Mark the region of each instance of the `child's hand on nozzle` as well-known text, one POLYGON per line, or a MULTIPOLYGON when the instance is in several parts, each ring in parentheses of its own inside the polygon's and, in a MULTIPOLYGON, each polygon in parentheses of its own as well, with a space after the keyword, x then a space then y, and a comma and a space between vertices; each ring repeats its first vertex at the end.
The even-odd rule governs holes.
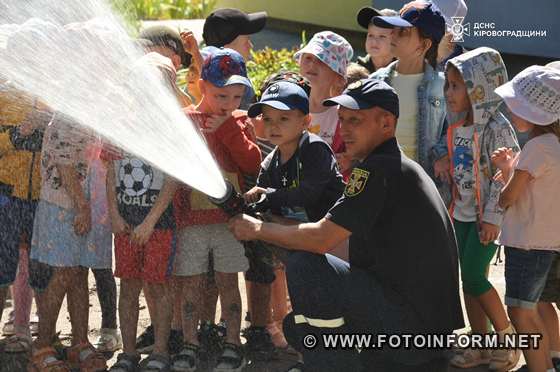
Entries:
POLYGON ((255 186, 250 190, 243 195, 245 202, 249 204, 258 202, 261 196, 261 195, 266 193, 266 189, 255 186))
POLYGON ((496 225, 488 223, 482 222, 481 226, 481 230, 480 239, 482 244, 487 245, 497 239, 500 232, 500 227, 496 225))
POLYGON ((435 177, 440 179, 440 180, 449 184, 451 184, 452 183, 450 171, 450 165, 449 156, 447 155, 439 159, 434 162, 434 169, 435 177))

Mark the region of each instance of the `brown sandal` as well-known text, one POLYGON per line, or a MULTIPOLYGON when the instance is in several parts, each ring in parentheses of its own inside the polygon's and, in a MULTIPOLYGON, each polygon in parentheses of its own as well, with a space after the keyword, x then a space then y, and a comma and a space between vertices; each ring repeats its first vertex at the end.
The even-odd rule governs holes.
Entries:
POLYGON ((31 359, 28 366, 28 372, 71 372, 69 366, 63 361, 57 358, 58 355, 55 349, 51 347, 44 347, 33 352, 31 359))
POLYGON ((71 368, 79 369, 82 372, 94 372, 105 371, 107 368, 106 360, 101 353, 99 353, 89 342, 85 342, 68 348, 66 353, 68 362, 71 368))

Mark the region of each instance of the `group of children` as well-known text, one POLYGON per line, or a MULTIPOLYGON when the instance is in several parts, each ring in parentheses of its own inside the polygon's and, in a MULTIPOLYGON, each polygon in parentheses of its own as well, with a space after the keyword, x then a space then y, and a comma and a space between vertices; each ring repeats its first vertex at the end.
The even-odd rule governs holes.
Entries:
MULTIPOLYGON (((346 86, 370 75, 393 85, 401 100, 397 136, 404 153, 420 163, 439 185, 445 200, 447 196, 458 243, 465 304, 472 333, 490 333, 488 320, 501 339, 514 332, 544 334, 539 348, 524 350, 529 371, 553 371, 560 360, 560 339, 557 314, 552 304, 560 298, 560 236, 556 230, 560 202, 552 195, 560 182, 560 70, 557 65, 528 67, 509 82, 505 66, 498 51, 483 47, 465 53, 450 42, 443 20, 467 11, 463 0, 407 3, 400 12, 365 7, 358 12, 357 23, 368 30, 365 46, 369 56, 351 64, 353 49, 343 37, 331 31, 318 32, 296 55, 301 74, 282 70, 265 81, 259 102, 253 100, 253 89, 244 66, 252 46, 249 36, 264 28, 266 13, 247 14, 235 9, 219 9, 207 18, 203 34, 208 47, 200 51, 192 33, 157 27, 140 34, 145 54, 138 63, 138 74, 154 66, 203 137, 225 178, 267 218, 285 223, 317 221, 323 217, 343 192, 345 178, 356 160, 346 157, 336 107, 324 107, 323 101, 342 92, 346 86), (499 245, 505 245, 506 314, 499 295, 487 278, 489 264, 499 245), (188 95, 175 86, 176 70, 190 64, 188 95), (521 151, 514 131, 529 132, 529 140, 521 151), (440 14, 450 2, 458 4, 454 14, 440 14)), ((118 309, 123 351, 110 371, 195 371, 211 346, 207 340, 220 331, 215 371, 241 371, 251 359, 268 359, 290 342, 282 335, 282 322, 290 309, 281 254, 281 250, 263 245, 242 246, 227 228, 228 216, 200 192, 176 181, 145 161, 106 144, 62 113, 55 113, 13 90, 8 81, 1 81, 2 97, 9 97, 9 104, 1 104, 0 187, 2 249, 1 302, 3 308, 7 285, 14 283, 21 246, 29 250, 29 282, 35 293, 39 317, 39 337, 32 343, 28 328, 17 332, 4 351, 32 351, 30 371, 104 370, 107 366, 101 351, 115 351, 122 346, 114 315, 116 294, 98 284, 105 306, 102 339, 95 348, 88 342, 88 270, 111 271, 114 244, 115 276, 121 279, 118 309), (72 324, 72 343, 63 361, 53 346, 58 315, 65 295, 72 324), (151 331, 140 336, 152 344, 150 356, 140 364, 142 341, 136 342, 140 293, 143 289, 150 314, 151 331), (246 348, 241 347, 242 310, 237 275, 246 272, 250 327, 243 332, 246 348), (216 300, 219 295, 224 328, 214 325, 216 300)), ((509 370, 519 362, 520 350, 456 349, 450 363, 464 369, 487 363, 492 370, 509 370)))

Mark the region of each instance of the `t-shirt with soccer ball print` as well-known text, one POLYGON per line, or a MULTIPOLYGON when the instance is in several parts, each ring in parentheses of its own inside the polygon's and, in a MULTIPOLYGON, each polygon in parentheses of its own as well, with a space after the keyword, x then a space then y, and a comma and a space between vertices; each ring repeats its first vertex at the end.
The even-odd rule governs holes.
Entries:
MULTIPOLYGON (((116 195, 119 213, 127 223, 133 226, 139 226, 144 220, 153 206, 163 186, 165 178, 164 173, 143 160, 130 155, 125 155, 118 159, 114 160, 116 187, 116 195)), ((158 221, 155 228, 160 229, 167 229, 174 228, 175 224, 173 216, 172 204, 170 204, 158 221)))

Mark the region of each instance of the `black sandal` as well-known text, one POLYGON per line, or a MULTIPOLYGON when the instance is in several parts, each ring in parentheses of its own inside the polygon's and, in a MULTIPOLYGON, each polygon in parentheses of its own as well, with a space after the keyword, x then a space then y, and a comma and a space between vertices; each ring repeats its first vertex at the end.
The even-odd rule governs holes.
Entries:
POLYGON ((109 372, 135 372, 138 370, 141 357, 137 354, 128 354, 122 353, 117 356, 117 361, 109 370, 109 372))
POLYGON ((168 355, 156 354, 152 353, 149 357, 144 360, 141 367, 140 372, 171 372, 170 365, 170 361, 168 355))
POLYGON ((247 364, 247 362, 242 351, 241 346, 234 344, 225 342, 223 347, 223 351, 221 355, 217 359, 216 367, 214 368, 214 372, 240 372, 247 364))
POLYGON ((197 345, 188 343, 184 345, 180 352, 172 358, 171 371, 176 372, 193 372, 197 369, 199 362, 199 357, 200 347, 197 345))

